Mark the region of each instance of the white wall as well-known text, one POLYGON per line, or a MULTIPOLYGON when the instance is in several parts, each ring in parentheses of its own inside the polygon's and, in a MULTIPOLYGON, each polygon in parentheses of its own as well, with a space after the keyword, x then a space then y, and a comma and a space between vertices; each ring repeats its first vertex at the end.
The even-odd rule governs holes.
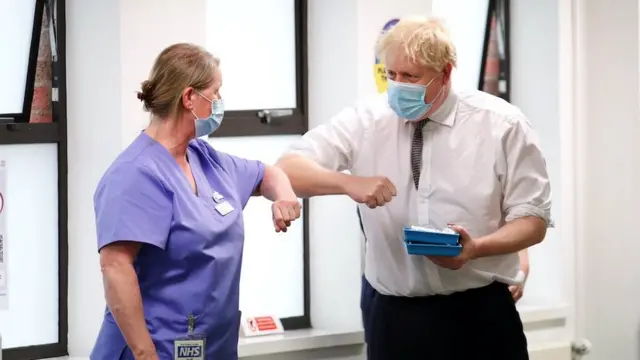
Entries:
POLYGON ((124 144, 121 134, 123 126, 121 97, 120 30, 120 20, 118 3, 93 0, 68 0, 67 5, 67 58, 68 160, 69 212, 68 216, 69 252, 69 350, 72 355, 88 355, 102 316, 104 300, 97 254, 92 197, 96 186, 105 169, 121 150, 124 144))
POLYGON ((579 21, 577 40, 576 87, 578 91, 576 110, 579 163, 577 177, 580 181, 578 189, 578 270, 579 275, 578 298, 578 332, 592 341, 594 350, 590 360, 629 359, 640 359, 640 271, 637 264, 640 245, 637 233, 640 173, 640 163, 637 155, 640 151, 639 66, 639 8, 637 0, 618 0, 614 3, 595 0, 576 1, 576 16, 579 21))

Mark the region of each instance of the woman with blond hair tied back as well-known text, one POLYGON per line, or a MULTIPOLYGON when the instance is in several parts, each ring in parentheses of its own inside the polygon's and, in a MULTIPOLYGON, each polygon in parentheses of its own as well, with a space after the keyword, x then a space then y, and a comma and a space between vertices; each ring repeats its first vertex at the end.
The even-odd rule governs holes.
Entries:
POLYGON ((240 320, 239 303, 239 286, 244 236, 242 211, 252 195, 261 195, 272 201, 274 231, 286 231, 291 222, 300 216, 300 205, 287 177, 280 169, 255 161, 243 159, 217 151, 199 137, 211 135, 223 120, 223 105, 220 91, 222 80, 218 59, 197 45, 177 44, 163 50, 156 60, 148 80, 144 81, 138 97, 152 117, 148 127, 122 152, 105 173, 96 190, 94 200, 99 254, 107 305, 103 323, 91 356, 92 360, 236 359, 240 320))

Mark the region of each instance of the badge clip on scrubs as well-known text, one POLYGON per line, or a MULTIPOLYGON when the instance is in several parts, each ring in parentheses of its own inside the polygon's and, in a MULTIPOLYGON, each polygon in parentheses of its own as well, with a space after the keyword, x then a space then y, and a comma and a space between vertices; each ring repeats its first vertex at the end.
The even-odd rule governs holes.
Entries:
POLYGON ((407 251, 410 255, 433 256, 437 256, 454 257, 459 255, 462 251, 462 247, 459 243, 459 234, 451 229, 447 228, 443 230, 430 229, 422 227, 413 226, 404 228, 404 239, 407 251))

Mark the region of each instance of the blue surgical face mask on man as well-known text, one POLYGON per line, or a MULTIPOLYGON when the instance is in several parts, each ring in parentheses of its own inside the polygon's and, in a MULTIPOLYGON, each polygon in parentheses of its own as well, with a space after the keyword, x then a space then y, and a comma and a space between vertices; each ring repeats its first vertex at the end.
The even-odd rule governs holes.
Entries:
POLYGON ((434 99, 430 103, 426 102, 425 98, 427 89, 437 77, 431 80, 427 85, 397 82, 389 79, 387 80, 388 86, 387 90, 388 102, 390 106, 399 117, 411 121, 416 121, 421 120, 430 109, 435 101, 439 98, 443 91, 444 85, 440 90, 434 99))
POLYGON ((213 133, 220 125, 223 119, 224 113, 224 104, 222 99, 214 100, 210 100, 206 97, 198 92, 198 94, 211 103, 211 114, 206 118, 199 118, 192 109, 192 114, 196 117, 195 124, 195 136, 198 137, 207 136, 213 133))

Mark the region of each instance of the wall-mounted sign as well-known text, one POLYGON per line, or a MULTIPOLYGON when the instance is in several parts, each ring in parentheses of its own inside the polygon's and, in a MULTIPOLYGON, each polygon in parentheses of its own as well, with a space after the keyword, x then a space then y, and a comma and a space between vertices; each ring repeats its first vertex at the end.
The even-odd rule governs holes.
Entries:
MULTIPOLYGON (((385 67, 376 54, 374 68, 374 73, 376 85, 378 92, 382 93, 386 92, 387 88, 387 80, 385 67)), ((380 38, 385 34, 399 22, 399 19, 390 19, 384 26, 379 36, 380 38)))
POLYGON ((244 318, 241 324, 241 328, 242 332, 245 337, 250 337, 263 335, 267 335, 280 334, 284 332, 284 329, 280 319, 278 317, 270 315, 263 316, 249 317, 244 318))

